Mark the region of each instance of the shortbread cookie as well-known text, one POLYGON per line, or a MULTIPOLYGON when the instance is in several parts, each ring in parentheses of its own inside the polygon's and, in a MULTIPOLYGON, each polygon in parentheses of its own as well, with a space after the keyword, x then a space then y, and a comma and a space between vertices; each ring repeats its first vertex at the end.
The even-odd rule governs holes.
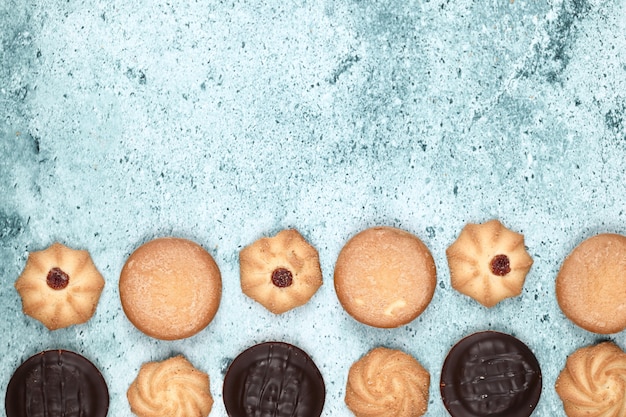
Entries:
POLYGON ((565 412, 568 417, 588 417, 592 416, 615 417, 622 417, 626 415, 626 354, 618 346, 611 342, 604 342, 597 345, 581 348, 568 357, 565 367, 561 372, 555 384, 556 391, 562 400, 565 412))
POLYGON ((137 377, 127 391, 127 396, 132 412, 140 417, 207 417, 212 409, 213 401, 210 391, 210 384, 208 375, 198 370, 184 356, 176 356, 161 362, 149 362, 142 365, 137 377))
POLYGON ((430 374, 417 360, 402 351, 380 347, 374 349, 352 365, 349 371, 345 399, 346 404, 356 417, 418 417, 424 415, 427 409, 429 396, 430 374))
POLYGON ((492 307, 504 299, 517 296, 521 293, 526 276, 534 262, 525 249, 523 235, 512 231, 503 226, 498 220, 492 220, 482 224, 467 224, 463 229, 457 239, 446 251, 450 272, 452 286, 458 291, 474 299, 486 307, 492 307))
POLYGON ((205 328, 213 319, 218 309, 222 290, 221 275, 217 265, 209 253, 196 243, 185 239, 175 238, 159 238, 144 244, 133 252, 122 269, 119 284, 120 296, 123 309, 128 318, 139 330, 152 337, 165 340, 172 340, 190 337, 205 328))
POLYGON ((55 243, 45 250, 33 252, 29 254, 27 262, 22 273, 15 283, 15 287, 22 299, 24 313, 42 322, 48 329, 53 330, 86 322, 93 316, 105 283, 104 279, 98 271, 89 254, 86 250, 74 250, 59 243, 55 243))
POLYGON ((373 227, 360 232, 349 240, 341 251, 337 260, 334 273, 334 284, 339 301, 347 312, 358 321, 374 327, 385 328, 393 328, 409 323, 421 314, 432 300, 436 284, 436 267, 430 251, 420 239, 406 231, 390 227, 373 227))
POLYGON ((567 256, 557 276, 556 283, 556 294, 559 305, 563 312, 572 322, 584 329, 594 333, 607 334, 620 332, 626 328, 626 237, 618 234, 600 234, 584 241, 567 256))
POLYGON ((263 237, 240 251, 240 266, 241 286, 243 293, 255 300, 275 314, 280 314, 307 303, 322 284, 322 274, 317 250, 312 246, 294 229, 280 231, 275 237, 263 237))

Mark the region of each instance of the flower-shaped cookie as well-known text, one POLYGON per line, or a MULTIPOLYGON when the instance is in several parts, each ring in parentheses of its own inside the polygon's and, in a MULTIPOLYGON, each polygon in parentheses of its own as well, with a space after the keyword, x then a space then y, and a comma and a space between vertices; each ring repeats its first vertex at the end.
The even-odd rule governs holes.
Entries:
POLYGON ((567 358, 566 364, 556 381, 555 388, 563 403, 565 412, 568 417, 588 417, 592 416, 615 417, 623 417, 626 412, 626 354, 618 346, 611 342, 604 342, 597 345, 580 348, 567 358))
POLYGON ((533 263, 532 259, 524 247, 524 236, 506 228, 497 220, 492 220, 482 224, 466 224, 458 238, 446 251, 451 277, 452 286, 458 291, 473 298, 487 307, 492 307, 504 299, 519 295, 525 282, 525 278, 533 263))
POLYGON ((210 391, 210 382, 207 374, 198 370, 184 356, 176 356, 160 362, 149 362, 142 365, 138 375, 127 391, 127 396, 132 412, 141 417, 207 417, 212 409, 213 401, 210 391))
POLYGON ((374 349, 358 361, 353 364, 349 371, 345 400, 347 407, 358 417, 418 417, 426 413, 429 396, 430 375, 417 360, 402 351, 380 347, 374 349))
POLYGON ((55 243, 45 250, 30 253, 24 269, 22 273, 15 283, 15 287, 22 299, 24 313, 40 321, 50 330, 54 330, 86 322, 93 316, 105 283, 103 278, 96 268, 87 250, 74 250, 59 243, 55 243))
POLYGON ((276 236, 262 238, 241 250, 240 259, 241 288, 245 294, 258 302, 275 314, 281 314, 291 309, 305 304, 322 285, 322 274, 317 250, 312 246, 294 229, 280 231, 276 236))

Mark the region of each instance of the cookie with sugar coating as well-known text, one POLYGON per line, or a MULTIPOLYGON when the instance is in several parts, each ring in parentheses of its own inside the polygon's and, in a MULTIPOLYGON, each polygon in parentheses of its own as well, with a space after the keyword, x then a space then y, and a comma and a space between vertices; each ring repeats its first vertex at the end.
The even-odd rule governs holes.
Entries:
POLYGON ((559 306, 565 315, 578 326, 588 331, 601 334, 607 334, 616 333, 626 329, 626 236, 607 233, 597 235, 585 240, 576 247, 565 259, 556 278, 556 295, 559 306))
POLYGON ((409 323, 421 314, 429 304, 434 294, 436 283, 436 267, 430 251, 421 240, 409 232, 396 228, 383 226, 366 229, 353 236, 342 249, 338 257, 334 272, 334 286, 340 302, 346 311, 357 320, 370 326, 382 328, 393 328, 409 323))
POLYGON ((142 332, 157 339, 172 340, 190 337, 205 328, 213 319, 220 305, 222 286, 220 271, 212 256, 198 244, 186 239, 167 237, 152 240, 142 245, 133 252, 127 260, 120 274, 119 288, 122 307, 129 320, 142 332))

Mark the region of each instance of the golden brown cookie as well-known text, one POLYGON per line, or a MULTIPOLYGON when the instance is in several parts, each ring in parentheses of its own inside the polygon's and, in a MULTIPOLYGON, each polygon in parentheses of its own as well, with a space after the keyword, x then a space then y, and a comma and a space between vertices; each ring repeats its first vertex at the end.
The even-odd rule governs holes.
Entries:
POLYGON ((597 345, 581 348, 568 357, 566 364, 556 381, 555 388, 563 403, 565 412, 568 417, 589 417, 593 416, 612 417, 622 417, 626 415, 626 354, 618 346, 611 342, 604 342, 597 345))
POLYGON ((429 395, 430 374, 417 360, 402 351, 380 347, 374 349, 352 365, 349 371, 345 400, 346 404, 356 417, 418 417, 424 415, 427 410, 429 395))
POLYGON ((309 300, 322 284, 322 274, 317 250, 312 246, 294 229, 280 231, 276 236, 262 238, 240 251, 240 266, 241 286, 243 293, 255 300, 275 314, 281 314, 289 310, 304 304, 309 300))
POLYGON ((172 340, 190 337, 205 328, 213 319, 218 309, 222 291, 221 275, 217 265, 209 253, 196 243, 185 239, 168 237, 156 239, 146 243, 135 250, 127 260, 121 272, 119 284, 120 296, 123 309, 128 318, 139 330, 152 337, 165 340, 172 340))
POLYGON ((457 239, 446 251, 450 272, 452 286, 458 291, 474 299, 486 307, 492 307, 506 298, 518 296, 521 292, 527 275, 533 263, 532 259, 525 249, 523 235, 512 231, 503 226, 498 220, 492 220, 482 224, 467 224, 463 229, 457 239))
POLYGON ((582 328, 595 333, 606 334, 619 332, 626 328, 626 237, 618 234, 600 234, 584 241, 566 257, 557 276, 556 283, 556 294, 559 305, 563 312, 569 319, 582 328))
POLYGON ((142 365, 137 377, 127 391, 127 396, 132 412, 140 417, 207 417, 212 409, 213 401, 210 391, 210 384, 208 375, 198 370, 184 356, 176 356, 161 362, 149 362, 142 365))
POLYGON ((104 279, 98 271, 89 254, 86 250, 74 250, 59 243, 55 243, 45 250, 30 253, 24 269, 22 273, 15 283, 15 287, 22 299, 24 313, 42 322, 48 329, 53 330, 86 322, 93 316, 105 283, 104 279))
POLYGON ((431 253, 420 239, 406 231, 390 227, 374 227, 365 230, 352 237, 341 250, 336 263, 334 274, 334 284, 339 301, 347 312, 357 320, 370 326, 382 328, 393 328, 409 323, 421 314, 432 300, 436 283, 436 269, 431 253))

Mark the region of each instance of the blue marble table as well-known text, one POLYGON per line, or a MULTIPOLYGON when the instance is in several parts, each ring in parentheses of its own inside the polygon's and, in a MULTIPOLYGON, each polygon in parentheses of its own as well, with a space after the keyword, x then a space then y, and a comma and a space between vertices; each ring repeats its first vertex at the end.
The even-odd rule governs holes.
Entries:
MULTIPOLYGON (((131 416, 125 393, 141 363, 181 353, 210 376, 215 404, 211 416, 226 416, 220 392, 225 370, 235 355, 256 342, 279 340, 297 344, 314 358, 327 382, 326 416, 350 416, 343 400, 348 368, 356 360, 375 346, 399 348, 415 356, 431 373, 429 416, 446 416, 438 388, 441 365, 451 345, 473 331, 492 329, 514 334, 532 347, 542 367, 544 386, 535 416, 564 416, 554 383, 569 353, 603 338, 574 326, 559 310, 553 284, 564 257, 583 239, 601 232, 626 233, 626 2, 618 0, 380 1, 280 1, 4 0, 0 5, 0 317, 0 392, 3 396, 12 371, 29 356, 44 349, 67 348, 89 357, 101 370, 110 387, 110 416, 131 416), (138 245, 156 236, 188 237, 204 246, 215 257, 223 276, 223 299, 215 320, 197 336, 176 342, 157 341, 138 332, 122 313, 117 284, 124 261, 138 245), (333 288, 333 265, 348 237, 372 225, 398 226, 419 236, 431 248, 438 270, 438 285, 431 305, 414 323, 392 330, 372 329, 351 319, 340 306, 333 288), (52 332, 22 313, 20 298, 13 287, 30 251, 41 250, 56 241, 89 251, 107 282, 95 315, 88 323, 52 332), (482 222, 495 217, 523 235, 534 262, 521 295, 487 309, 451 288, 445 251, 467 222, 482 222), (307 305, 277 317, 242 294, 239 285, 238 251, 247 244, 288 227, 295 227, 319 250, 325 283, 307 305)), ((607 337, 626 349, 624 332, 607 337)))

